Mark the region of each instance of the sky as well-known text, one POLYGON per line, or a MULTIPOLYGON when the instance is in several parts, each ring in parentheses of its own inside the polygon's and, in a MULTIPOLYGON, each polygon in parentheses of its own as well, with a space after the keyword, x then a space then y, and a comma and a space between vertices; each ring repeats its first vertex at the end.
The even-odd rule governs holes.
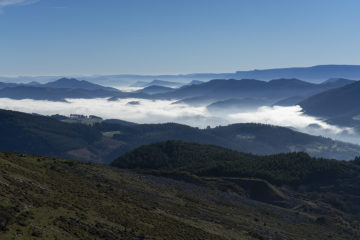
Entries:
POLYGON ((360 64, 360 33, 359 29, 360 17, 360 0, 354 0, 126 0, 0 0, 0 76, 38 75, 115 74, 171 74, 208 72, 217 73, 244 70, 300 66, 309 66, 321 64, 360 64))

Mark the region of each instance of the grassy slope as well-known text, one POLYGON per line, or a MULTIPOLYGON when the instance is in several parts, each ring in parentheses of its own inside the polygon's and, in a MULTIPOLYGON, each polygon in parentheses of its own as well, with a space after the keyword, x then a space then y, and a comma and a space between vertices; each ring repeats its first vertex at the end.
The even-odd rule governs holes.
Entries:
POLYGON ((253 199, 289 208, 301 209, 306 212, 321 212, 327 216, 347 216, 353 226, 359 225, 360 213, 360 188, 357 184, 360 180, 360 167, 357 160, 348 162, 334 160, 313 158, 304 153, 292 153, 263 156, 241 153, 215 146, 177 141, 167 141, 141 147, 116 159, 112 164, 120 168, 143 169, 149 172, 154 170, 161 171, 172 171, 172 175, 181 171, 190 172, 204 178, 212 178, 221 179, 227 182, 235 183, 246 191, 249 196, 253 199), (259 178, 264 180, 251 181, 243 178, 259 178), (307 199, 305 203, 299 199, 307 199))
POLYGON ((329 216, 324 224, 320 213, 303 212, 297 209, 287 209, 251 200, 239 193, 215 190, 220 186, 211 187, 200 184, 187 183, 160 177, 136 174, 131 172, 101 165, 35 156, 4 153, 0 153, 0 239, 196 239, 271 239, 326 239, 330 236, 334 239, 350 239, 357 236, 347 220, 346 216, 329 216))

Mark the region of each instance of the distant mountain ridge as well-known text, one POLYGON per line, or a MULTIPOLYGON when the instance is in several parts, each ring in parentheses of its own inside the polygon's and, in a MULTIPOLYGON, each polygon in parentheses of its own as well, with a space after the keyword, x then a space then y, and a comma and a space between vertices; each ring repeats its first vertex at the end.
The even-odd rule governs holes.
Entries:
POLYGON ((96 90, 100 89, 105 90, 109 90, 117 92, 119 91, 118 89, 110 87, 106 87, 101 85, 92 83, 88 81, 75 79, 76 78, 60 78, 60 79, 46 83, 41 83, 34 81, 27 83, 10 83, 0 82, 0 89, 10 87, 17 87, 21 86, 34 87, 55 88, 77 89, 96 90))
POLYGON ((107 87, 96 84, 83 80, 72 79, 66 78, 62 78, 55 81, 44 84, 36 84, 32 83, 26 84, 16 84, 6 85, 3 89, 0 82, 0 98, 23 99, 45 100, 54 101, 65 101, 66 98, 82 98, 87 99, 96 98, 117 97, 115 98, 132 97, 145 98, 148 96, 144 93, 139 93, 123 92, 117 89, 111 87, 107 87))
POLYGON ((169 81, 167 80, 182 82, 189 81, 196 79, 203 81, 214 79, 255 79, 268 81, 273 79, 288 78, 296 78, 315 83, 319 83, 327 80, 331 78, 343 78, 355 80, 360 80, 360 65, 347 65, 329 64, 327 65, 318 65, 307 67, 293 67, 283 68, 261 69, 238 71, 231 73, 196 73, 188 74, 166 75, 145 75, 123 74, 106 76, 89 77, 85 79, 99 83, 103 81, 109 83, 114 84, 118 81, 125 81, 131 79, 139 81, 151 80, 155 79, 169 81))
POLYGON ((75 88, 74 89, 68 88, 49 88, 43 87, 21 86, 16 87, 6 88, 0 90, 0 97, 4 98, 19 99, 50 100, 48 101, 65 101, 66 98, 82 98, 86 99, 97 98, 103 98, 107 97, 118 96, 118 97, 128 95, 128 94, 120 92, 116 92, 102 89, 91 90, 75 88))
POLYGON ((306 67, 283 68, 271 69, 258 70, 246 71, 238 71, 232 76, 238 78, 254 78, 264 80, 269 80, 277 78, 297 78, 309 81, 318 83, 326 80, 332 78, 342 78, 353 79, 355 80, 360 79, 360 65, 316 65, 318 66, 306 67))
MULTIPOLYGON (((334 88, 341 87, 354 81, 344 79, 340 79, 324 82, 320 84, 315 84, 296 79, 276 79, 269 82, 251 79, 244 79, 240 80, 230 79, 231 80, 220 79, 212 80, 208 82, 193 84, 174 89, 168 87, 156 85, 150 85, 141 90, 130 92, 123 92, 117 89, 96 84, 83 80, 62 78, 55 81, 44 84, 31 83, 29 84, 3 84, 4 88, 0 83, 0 98, 27 99, 58 101, 63 101, 67 98, 104 98, 108 97, 113 99, 131 97, 135 98, 156 99, 171 99, 198 98, 210 97, 216 101, 232 98, 266 98, 277 101, 286 98, 294 96, 309 96, 327 90, 334 88)), ((171 83, 177 85, 177 83, 166 81, 154 80, 153 83, 159 83, 166 84, 171 83)))
MULTIPOLYGON (((214 79, 221 79, 219 78, 227 79, 234 78, 239 79, 246 78, 264 80, 268 81, 272 79, 287 78, 298 78, 307 81, 319 83, 331 78, 344 78, 356 80, 360 80, 360 65, 341 65, 331 64, 329 65, 317 65, 309 67, 299 67, 279 68, 251 70, 238 71, 234 73, 201 73, 165 75, 147 75, 125 74, 107 75, 85 76, 78 77, 91 82, 99 84, 106 84, 115 86, 118 85, 124 85, 124 83, 130 85, 137 81, 147 82, 155 79, 167 81, 175 81, 185 83, 197 79, 203 81, 214 79)), ((20 76, 18 77, 0 77, 0 81, 9 82, 28 82, 35 81, 44 82, 53 81, 60 78, 60 76, 37 76, 33 77, 25 76, 20 76)))
POLYGON ((279 100, 285 98, 296 96, 308 96, 334 88, 341 87, 354 81, 342 79, 334 82, 325 82, 318 84, 311 83, 296 79, 276 79, 268 82, 254 79, 244 79, 240 80, 232 79, 227 80, 221 79, 216 79, 201 84, 184 86, 169 93, 160 94, 153 96, 160 98, 180 99, 200 97, 205 97, 220 100, 224 100, 232 98, 266 98, 274 100, 279 100))

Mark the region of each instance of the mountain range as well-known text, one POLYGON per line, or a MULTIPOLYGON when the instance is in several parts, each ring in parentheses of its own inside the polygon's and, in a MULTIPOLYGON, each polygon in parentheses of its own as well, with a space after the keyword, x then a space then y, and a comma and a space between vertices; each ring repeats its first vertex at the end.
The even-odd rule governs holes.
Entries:
POLYGON ((321 82, 331 78, 345 78, 357 80, 360 80, 360 65, 316 65, 318 66, 306 67, 285 68, 269 69, 260 70, 244 71, 237 71, 234 75, 235 78, 254 78, 262 80, 269 80, 279 78, 297 78, 312 82, 321 82))
MULTIPOLYGON (((167 75, 141 75, 129 74, 107 75, 81 76, 76 76, 79 78, 102 85, 119 86, 124 86, 133 84, 137 81, 143 82, 143 84, 151 82, 155 79, 159 80, 180 82, 185 84, 195 79, 203 81, 207 81, 213 79, 253 79, 266 80, 286 78, 296 78, 315 83, 319 83, 331 78, 345 78, 349 79, 360 80, 360 65, 315 65, 317 66, 305 67, 296 67, 282 68, 264 69, 256 70, 238 71, 234 73, 197 73, 189 74, 167 75)), ((62 78, 58 76, 36 76, 32 77, 28 76, 20 76, 18 77, 0 77, 0 81, 7 82, 21 82, 25 83, 37 81, 42 83, 62 78)))
POLYGON ((0 97, 4 98, 45 100, 56 101, 63 101, 67 98, 110 98, 114 99, 121 98, 169 99, 176 99, 181 100, 190 98, 194 99, 199 98, 211 99, 212 102, 234 98, 256 98, 267 99, 270 104, 285 98, 296 96, 301 96, 306 97, 324 91, 346 85, 354 81, 343 79, 339 79, 331 81, 327 81, 320 84, 316 84, 310 83, 296 79, 284 79, 272 80, 268 82, 256 80, 227 80, 223 79, 219 80, 213 80, 203 83, 196 82, 196 84, 186 85, 176 89, 171 89, 168 87, 152 85, 143 89, 132 92, 124 92, 114 88, 106 87, 86 81, 82 80, 62 78, 55 81, 44 84, 20 84, 8 86, 5 83, 4 88, 0 89, 0 97))
POLYGON ((168 99, 208 98, 219 100, 225 100, 233 98, 256 98, 267 99, 272 101, 276 101, 290 97, 297 96, 302 96, 306 97, 324 91, 346 85, 354 81, 343 79, 339 79, 335 81, 328 81, 318 84, 311 83, 295 79, 278 79, 269 81, 269 82, 251 79, 236 80, 232 79, 228 80, 222 79, 214 80, 200 84, 186 86, 173 90, 175 91, 154 95, 153 98, 168 99))
MULTIPOLYGON (((0 111, 0 239, 200 239, 296 240, 309 239, 355 240, 360 238, 359 220, 360 214, 360 146, 302 133, 283 127, 251 123, 235 124, 202 129, 174 123, 156 124, 138 124, 117 119, 104 120, 98 116, 62 115, 45 116, 5 110, 0 111)), ((179 103, 197 104, 207 107, 208 112, 226 110, 239 112, 249 107, 254 109, 262 105, 300 105, 306 114, 318 117, 331 123, 360 129, 360 113, 359 102, 360 82, 339 78, 332 78, 317 84, 294 79, 276 79, 269 82, 250 79, 237 80, 224 78, 207 82, 197 82, 176 88, 152 85, 133 92, 127 92, 82 80, 62 78, 48 83, 0 84, 0 96, 18 99, 29 98, 41 100, 64 101, 68 98, 85 98, 104 97, 114 100, 118 98, 175 99, 179 103)), ((299 69, 291 74, 317 79, 330 75, 338 75, 323 66, 312 69, 299 69)), ((270 71, 257 73, 264 78, 275 73, 270 71)), ((138 105, 139 101, 130 99, 127 104, 138 105)), ((357 68, 351 69, 347 68, 354 75, 357 68)), ((290 74, 288 70, 281 70, 282 74, 290 74)))
POLYGON ((124 98, 125 97, 132 97, 143 98, 148 96, 144 93, 140 93, 135 92, 133 93, 123 92, 117 89, 110 87, 106 87, 96 84, 91 83, 87 81, 74 79, 61 78, 55 81, 44 84, 17 84, 5 87, 0 90, 0 98, 23 99, 45 100, 54 101, 65 101, 66 98, 83 98, 88 99, 95 98, 118 97, 124 98))
MULTIPOLYGON (((111 87, 107 87, 82 80, 62 78, 55 81, 43 84, 35 82, 24 84, 10 84, 4 83, 0 84, 0 98, 45 100, 66 102, 66 99, 77 98, 91 99, 96 98, 106 98, 110 101, 115 101, 120 98, 134 98, 154 100, 172 100, 175 104, 184 103, 193 106, 206 107, 211 114, 228 113, 237 113, 243 111, 250 111, 262 106, 272 106, 276 105, 283 106, 300 105, 307 115, 318 117, 332 124, 360 129, 360 110, 356 104, 359 100, 359 82, 342 78, 332 78, 318 84, 311 83, 295 79, 276 79, 267 82, 253 79, 233 80, 219 79, 201 83, 197 81, 190 85, 186 85, 178 88, 173 88, 155 85, 131 92, 125 92, 111 87)), ((138 101, 131 101, 130 105, 138 101)))

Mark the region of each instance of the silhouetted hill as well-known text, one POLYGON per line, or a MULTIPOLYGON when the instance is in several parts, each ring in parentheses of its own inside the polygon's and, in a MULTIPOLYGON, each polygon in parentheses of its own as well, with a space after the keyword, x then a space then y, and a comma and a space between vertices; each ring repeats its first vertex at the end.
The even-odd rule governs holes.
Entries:
POLYGON ((301 106, 307 114, 322 117, 331 121, 337 124, 345 125, 356 126, 360 124, 360 105, 358 104, 360 101, 360 81, 347 85, 343 87, 331 90, 312 96, 306 99, 300 103, 301 106))

